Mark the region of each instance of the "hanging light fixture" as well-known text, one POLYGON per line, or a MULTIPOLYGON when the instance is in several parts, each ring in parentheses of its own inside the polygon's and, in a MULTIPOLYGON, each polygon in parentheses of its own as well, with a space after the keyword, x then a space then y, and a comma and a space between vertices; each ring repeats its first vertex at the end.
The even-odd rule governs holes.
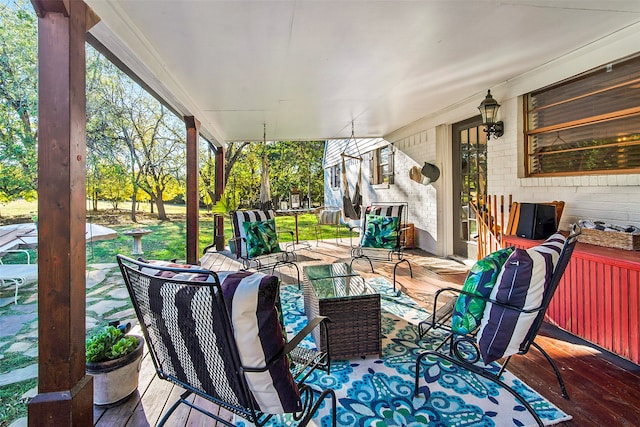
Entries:
POLYGON ((483 100, 478 108, 482 117, 482 123, 487 127, 483 130, 487 133, 487 139, 490 139, 493 134, 495 140, 496 139, 504 134, 504 126, 502 121, 496 121, 498 109, 499 109, 500 105, 491 95, 490 91, 489 89, 486 98, 483 100))

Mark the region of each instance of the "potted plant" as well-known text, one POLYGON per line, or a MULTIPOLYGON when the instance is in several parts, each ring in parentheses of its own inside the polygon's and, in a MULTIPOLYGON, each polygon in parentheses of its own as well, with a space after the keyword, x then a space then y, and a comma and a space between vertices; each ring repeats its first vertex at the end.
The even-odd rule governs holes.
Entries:
POLYGON ((127 400, 136 390, 138 386, 138 377, 143 353, 144 341, 142 337, 137 335, 125 335, 130 328, 130 324, 121 327, 112 324, 90 335, 86 341, 86 372, 94 377, 94 404, 100 406, 115 406, 127 400))

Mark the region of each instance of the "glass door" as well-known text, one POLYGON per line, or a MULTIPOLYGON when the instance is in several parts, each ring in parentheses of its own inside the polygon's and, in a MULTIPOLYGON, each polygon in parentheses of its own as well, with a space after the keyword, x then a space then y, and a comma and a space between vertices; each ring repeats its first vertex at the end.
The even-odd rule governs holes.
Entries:
POLYGON ((487 189, 487 136, 481 122, 482 117, 478 116, 453 125, 453 169, 454 173, 453 180, 454 196, 453 205, 457 220, 454 226, 454 254, 465 258, 476 259, 478 230, 475 212, 471 205, 471 201, 477 201, 481 195, 486 195, 487 189))

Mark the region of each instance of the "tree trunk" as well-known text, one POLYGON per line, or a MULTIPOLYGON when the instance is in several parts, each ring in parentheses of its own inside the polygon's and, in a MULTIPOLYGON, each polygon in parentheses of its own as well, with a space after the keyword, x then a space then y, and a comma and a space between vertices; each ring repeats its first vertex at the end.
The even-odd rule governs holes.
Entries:
POLYGON ((136 211, 135 206, 136 208, 137 199, 136 195, 135 186, 134 187, 134 191, 132 196, 131 211, 131 218, 132 222, 136 223, 137 222, 136 217, 136 211))
POLYGON ((156 199, 156 205, 158 209, 158 219, 161 220, 168 220, 165 209, 161 191, 158 191, 158 195, 156 199))

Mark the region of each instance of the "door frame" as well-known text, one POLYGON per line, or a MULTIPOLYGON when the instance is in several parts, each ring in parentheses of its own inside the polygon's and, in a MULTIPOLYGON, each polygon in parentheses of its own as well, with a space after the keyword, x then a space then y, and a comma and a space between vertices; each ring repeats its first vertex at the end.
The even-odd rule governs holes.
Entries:
POLYGON ((461 164, 460 160, 461 156, 460 147, 460 131, 471 128, 482 127, 482 120, 480 115, 478 115, 452 124, 451 139, 451 171, 452 189, 450 198, 450 202, 452 207, 451 249, 451 253, 457 256, 461 256, 468 259, 475 259, 477 251, 472 250, 470 241, 464 241, 461 237, 459 220, 460 212, 462 207, 460 201, 460 194, 462 190, 462 183, 460 179, 461 173, 461 164))

